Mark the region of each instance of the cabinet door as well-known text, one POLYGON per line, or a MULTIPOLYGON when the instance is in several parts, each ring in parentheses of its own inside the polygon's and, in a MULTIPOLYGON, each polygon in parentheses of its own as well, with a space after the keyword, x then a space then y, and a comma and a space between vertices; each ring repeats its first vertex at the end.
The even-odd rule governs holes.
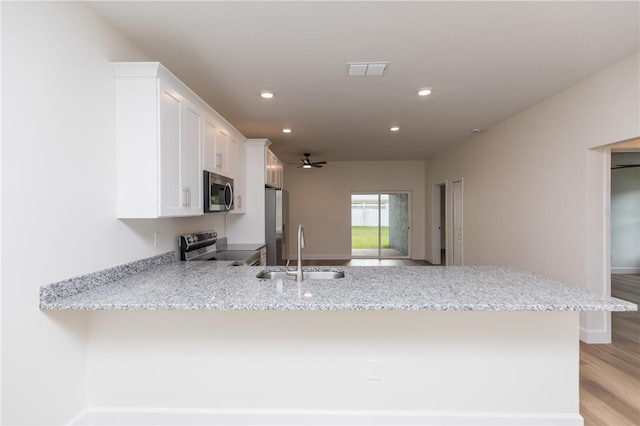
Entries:
POLYGON ((216 136, 216 168, 215 172, 222 175, 227 176, 229 171, 228 166, 228 154, 229 134, 225 130, 221 129, 217 129, 216 136))
POLYGON ((266 184, 272 187, 276 187, 276 181, 275 164, 276 158, 274 154, 269 150, 267 150, 266 174, 266 184))
POLYGON ((183 105, 183 125, 181 131, 181 171, 182 185, 185 191, 185 199, 183 205, 186 215, 196 215, 203 214, 203 197, 202 158, 203 126, 203 115, 202 111, 189 102, 184 100, 183 105))
POLYGON ((236 160, 237 150, 237 144, 236 140, 230 136, 228 146, 228 160, 227 164, 228 164, 227 170, 228 168, 227 176, 235 180, 236 178, 237 158, 236 160))
POLYGON ((277 162, 277 168, 276 187, 278 188, 282 188, 284 187, 283 180, 283 164, 280 160, 276 158, 277 162))
POLYGON ((242 142, 238 142, 236 145, 236 161, 234 182, 235 204, 234 209, 229 214, 242 214, 246 213, 246 201, 245 197, 246 191, 246 148, 242 142))
POLYGON ((212 172, 217 172, 216 159, 216 137, 217 127, 216 125, 209 115, 205 115, 204 124, 204 148, 204 170, 212 172))
POLYGON ((160 170, 160 179, 159 216, 179 216, 184 214, 183 205, 186 195, 182 184, 181 157, 181 107, 182 99, 170 86, 160 85, 160 150, 159 154, 160 170))

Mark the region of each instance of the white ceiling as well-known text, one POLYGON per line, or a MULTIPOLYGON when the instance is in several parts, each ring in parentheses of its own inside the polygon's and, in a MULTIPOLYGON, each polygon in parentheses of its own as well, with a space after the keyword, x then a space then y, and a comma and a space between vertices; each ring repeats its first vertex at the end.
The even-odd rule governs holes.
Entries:
MULTIPOLYGON (((449 144, 471 137, 471 128, 484 129, 568 87, 640 50, 640 2, 397 2, 241 2, 142 2, 97 2, 89 4, 146 53, 166 66, 247 137, 267 137, 273 142, 272 149, 284 161, 294 161, 311 151, 313 160, 407 160, 424 158, 449 144), (347 62, 390 61, 386 74, 379 77, 347 77, 347 62), (260 90, 273 90, 277 96, 270 101, 259 98, 260 90), (424 86, 433 87, 432 95, 420 98, 415 92, 424 86), (391 125, 401 126, 399 133, 388 132, 391 125), (280 130, 287 126, 294 130, 286 136, 280 130)), ((132 59, 113 57, 113 61, 132 59)))

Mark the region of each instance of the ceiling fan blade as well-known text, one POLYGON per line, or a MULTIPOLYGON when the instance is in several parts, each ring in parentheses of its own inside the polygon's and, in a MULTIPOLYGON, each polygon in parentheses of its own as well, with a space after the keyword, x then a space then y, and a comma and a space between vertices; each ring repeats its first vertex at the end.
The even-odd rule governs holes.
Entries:
POLYGON ((612 170, 618 169, 631 168, 636 167, 640 167, 640 164, 635 164, 633 165, 616 165, 611 167, 612 170))
POLYGON ((322 165, 318 165, 318 163, 312 163, 311 166, 315 168, 320 168, 324 167, 322 165))
POLYGON ((327 162, 325 161, 322 161, 318 162, 314 162, 311 164, 316 165, 320 165, 327 164, 327 162))

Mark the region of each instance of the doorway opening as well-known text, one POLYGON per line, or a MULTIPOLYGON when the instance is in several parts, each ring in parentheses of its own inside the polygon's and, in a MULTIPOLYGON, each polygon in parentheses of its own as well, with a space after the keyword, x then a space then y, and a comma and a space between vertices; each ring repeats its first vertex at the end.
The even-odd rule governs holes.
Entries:
POLYGON ((433 186, 432 197, 432 215, 433 219, 432 224, 432 256, 431 263, 435 265, 448 264, 447 259, 447 219, 448 210, 446 201, 447 199, 446 190, 447 184, 446 181, 433 186))
POLYGON ((401 258, 410 258, 410 192, 387 192, 354 192, 351 196, 351 253, 353 258, 374 258, 378 259, 401 258))

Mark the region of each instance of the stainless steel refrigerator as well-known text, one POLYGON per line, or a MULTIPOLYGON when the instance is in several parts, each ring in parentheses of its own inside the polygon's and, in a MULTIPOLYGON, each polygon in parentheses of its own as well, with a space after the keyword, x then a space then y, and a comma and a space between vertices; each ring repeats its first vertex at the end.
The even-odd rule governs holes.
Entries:
POLYGON ((266 210, 265 219, 265 238, 267 249, 267 265, 285 265, 289 256, 288 227, 288 221, 289 217, 288 212, 289 203, 288 192, 281 189, 265 188, 265 206, 266 210))

